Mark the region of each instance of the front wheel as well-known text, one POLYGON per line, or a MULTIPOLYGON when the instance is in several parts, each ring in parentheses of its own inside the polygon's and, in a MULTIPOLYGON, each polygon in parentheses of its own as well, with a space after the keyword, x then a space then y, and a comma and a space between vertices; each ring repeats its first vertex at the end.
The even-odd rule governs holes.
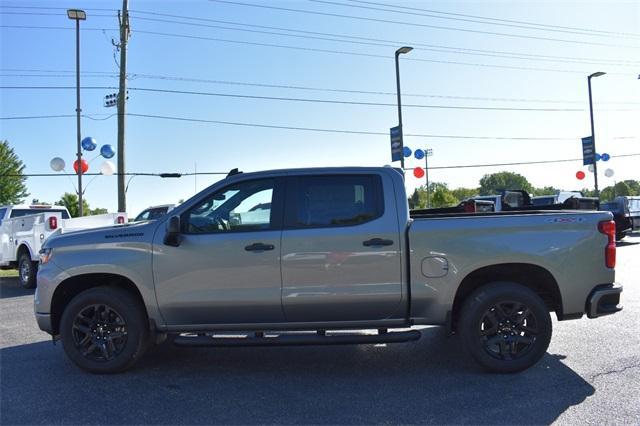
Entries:
POLYGON ((108 287, 96 287, 82 292, 72 299, 63 312, 60 324, 61 341, 68 357, 81 368, 92 373, 115 373, 124 371, 132 366, 144 354, 149 342, 149 331, 144 308, 132 294, 120 289, 108 287))
POLYGON ((18 264, 19 278, 20 285, 24 288, 28 289, 32 289, 36 287, 37 263, 32 261, 30 255, 27 253, 22 253, 19 258, 18 264))
POLYGON ((469 296, 463 306, 459 326, 460 335, 469 353, 487 371, 501 373, 515 373, 526 369, 538 362, 545 353, 549 345, 552 333, 552 323, 548 309, 540 297, 530 289, 519 284, 507 282, 494 282, 486 285, 478 289, 469 296))

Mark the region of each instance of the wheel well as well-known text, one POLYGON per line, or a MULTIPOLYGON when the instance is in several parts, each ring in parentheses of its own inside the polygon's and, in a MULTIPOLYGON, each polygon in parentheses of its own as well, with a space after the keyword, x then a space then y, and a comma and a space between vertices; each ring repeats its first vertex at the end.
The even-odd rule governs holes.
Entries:
POLYGON ((53 335, 59 334, 59 329, 60 319, 64 310, 70 301, 76 296, 82 292, 91 288, 102 286, 115 287, 129 292, 139 301, 140 305, 144 310, 144 314, 148 319, 148 314, 141 294, 133 282, 127 278, 119 275, 113 274, 100 273, 96 274, 87 274, 71 277, 59 284, 54 293, 51 306, 51 318, 53 335))
POLYGON ((16 262, 17 261, 19 261, 20 256, 25 253, 29 255, 29 256, 31 260, 31 253, 29 247, 25 244, 21 244, 18 249, 17 252, 16 262))
POLYGON ((562 318, 562 300, 558 285, 553 276, 545 269, 537 265, 518 263, 511 263, 509 264, 503 264, 487 266, 474 271, 466 276, 461 283, 456 293, 451 314, 451 322, 452 330, 455 331, 462 306, 467 296, 480 287, 486 284, 497 281, 511 281, 525 286, 531 289, 539 295, 547 306, 550 311, 555 311, 558 318, 562 318))

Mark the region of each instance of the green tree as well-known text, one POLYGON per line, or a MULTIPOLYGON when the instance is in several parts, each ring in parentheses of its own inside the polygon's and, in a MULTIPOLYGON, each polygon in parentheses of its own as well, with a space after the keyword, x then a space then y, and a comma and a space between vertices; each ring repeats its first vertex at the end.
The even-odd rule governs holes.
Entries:
POLYGON ((109 211, 105 208, 97 208, 90 210, 90 215, 96 215, 107 214, 108 212, 109 211))
POLYGON ((458 201, 462 201, 476 196, 479 195, 479 190, 476 188, 468 188, 461 187, 451 190, 451 193, 458 201))
POLYGON ((417 209, 426 208, 427 202, 427 195, 425 187, 422 186, 415 189, 412 195, 408 198, 409 208, 412 209, 417 209))
POLYGON ((603 201, 609 201, 613 200, 614 197, 615 199, 615 190, 613 186, 609 186, 607 187, 606 187, 600 191, 600 200, 603 201))
POLYGON ((480 179, 480 190, 479 188, 480 195, 488 195, 495 194, 502 190, 510 189, 527 191, 529 193, 533 192, 533 187, 524 176, 516 173, 508 172, 505 171, 496 173, 485 175, 480 179))
POLYGON ((534 196, 550 195, 554 195, 559 194, 560 190, 552 186, 545 186, 547 187, 538 188, 534 188, 532 192, 534 196))
POLYGON ((6 140, 0 141, 0 205, 9 204, 20 204, 29 195, 25 184, 27 177, 23 173, 25 166, 15 153, 6 140))
POLYGON ((634 180, 624 180, 622 182, 629 186, 630 190, 631 193, 628 195, 639 196, 640 196, 640 181, 634 180))
MULTIPOLYGON (((78 217, 78 197, 76 194, 68 193, 64 193, 60 200, 54 204, 57 205, 66 207, 72 217, 78 217)), ((83 216, 89 215, 90 211, 89 205, 87 201, 83 197, 83 216)))
POLYGON ((431 207, 434 208, 448 207, 458 205, 459 201, 451 192, 446 186, 442 187, 438 187, 432 194, 431 199, 431 207))
POLYGON ((614 186, 615 196, 628 196, 632 195, 632 191, 631 187, 624 181, 620 181, 622 182, 617 182, 614 186))

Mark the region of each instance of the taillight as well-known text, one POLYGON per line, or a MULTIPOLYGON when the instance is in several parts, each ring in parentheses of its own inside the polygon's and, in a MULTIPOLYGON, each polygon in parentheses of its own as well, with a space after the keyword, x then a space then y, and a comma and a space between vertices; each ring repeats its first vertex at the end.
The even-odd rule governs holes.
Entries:
POLYGON ((608 268, 614 268, 616 261, 615 228, 615 222, 611 220, 612 221, 603 221, 599 222, 598 227, 598 231, 608 236, 608 242, 605 248, 605 263, 608 268))
POLYGON ((125 223, 125 219, 124 216, 118 216, 117 219, 117 224, 123 224, 125 223))
POLYGON ((57 217, 55 216, 50 216, 48 219, 49 230, 53 230, 57 229, 57 217))

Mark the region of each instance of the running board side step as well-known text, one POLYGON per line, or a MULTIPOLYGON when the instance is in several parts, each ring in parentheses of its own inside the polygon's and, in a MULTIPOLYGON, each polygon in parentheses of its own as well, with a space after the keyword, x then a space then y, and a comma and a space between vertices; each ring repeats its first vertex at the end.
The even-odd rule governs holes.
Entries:
POLYGON ((176 346, 187 347, 231 347, 254 346, 286 346, 309 345, 331 345, 356 344, 397 343, 418 340, 421 336, 421 332, 417 330, 411 330, 400 332, 388 332, 380 334, 336 334, 332 335, 312 334, 286 334, 274 336, 256 337, 213 337, 202 335, 185 336, 181 335, 175 338, 174 343, 176 346))

